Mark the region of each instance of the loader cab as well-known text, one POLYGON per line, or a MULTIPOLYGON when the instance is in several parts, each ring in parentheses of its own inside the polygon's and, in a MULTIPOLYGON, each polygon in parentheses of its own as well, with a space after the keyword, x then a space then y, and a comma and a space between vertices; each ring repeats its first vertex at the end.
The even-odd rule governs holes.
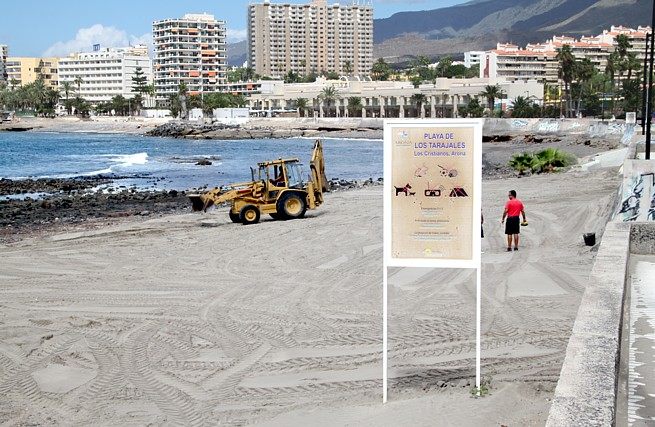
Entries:
POLYGON ((270 162, 259 163, 258 180, 265 184, 268 201, 276 199, 280 191, 289 188, 301 189, 305 186, 302 177, 302 171, 300 163, 297 159, 281 159, 270 162))

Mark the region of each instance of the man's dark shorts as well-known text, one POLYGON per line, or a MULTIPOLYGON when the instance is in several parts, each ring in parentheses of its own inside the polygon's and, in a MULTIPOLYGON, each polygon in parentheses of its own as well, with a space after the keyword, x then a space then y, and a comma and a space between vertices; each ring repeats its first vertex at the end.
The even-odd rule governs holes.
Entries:
POLYGON ((514 217, 508 217, 506 221, 505 230, 505 234, 510 235, 516 234, 520 234, 520 219, 519 215, 514 217))

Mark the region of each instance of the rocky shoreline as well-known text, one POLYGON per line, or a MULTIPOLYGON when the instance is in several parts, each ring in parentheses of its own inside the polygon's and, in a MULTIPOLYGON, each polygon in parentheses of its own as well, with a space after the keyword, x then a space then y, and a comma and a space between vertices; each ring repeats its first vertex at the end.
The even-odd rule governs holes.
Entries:
POLYGON ((145 133, 147 136, 181 138, 186 139, 214 139, 229 140, 252 139, 269 139, 303 137, 359 138, 364 139, 382 139, 383 135, 382 129, 367 127, 355 126, 348 123, 321 123, 314 126, 300 124, 295 127, 263 126, 256 123, 245 125, 234 125, 218 123, 196 123, 174 121, 161 125, 145 133))
MULTIPOLYGON (((105 177, 85 178, 24 180, 0 180, 0 190, 3 196, 12 195, 23 195, 19 198, 0 199, 0 243, 8 243, 20 240, 29 235, 48 233, 74 227, 89 228, 118 218, 159 216, 169 214, 192 212, 187 194, 206 191, 206 187, 182 191, 172 190, 168 191, 156 190, 138 191, 134 188, 123 187, 93 190, 99 185, 111 183, 112 179, 105 177)), ((382 184, 382 178, 362 181, 335 179, 329 181, 330 191, 342 191, 382 184)))

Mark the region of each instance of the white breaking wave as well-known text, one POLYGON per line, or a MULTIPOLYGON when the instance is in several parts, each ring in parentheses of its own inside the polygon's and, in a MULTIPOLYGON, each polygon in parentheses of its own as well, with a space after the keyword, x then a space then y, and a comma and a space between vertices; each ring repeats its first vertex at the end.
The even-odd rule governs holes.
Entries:
MULTIPOLYGON (((126 169, 136 165, 145 165, 148 161, 148 155, 145 151, 141 153, 129 154, 108 154, 93 156, 97 159, 100 159, 114 163, 108 167, 96 170, 85 172, 75 172, 71 173, 29 176, 6 177, 9 179, 16 180, 30 179, 53 178, 62 179, 80 177, 89 177, 99 175, 110 174, 118 172, 126 172, 126 169)), ((70 156, 73 157, 83 157, 81 156, 70 156)))
POLYGON ((120 155, 121 154, 112 154, 100 155, 99 157, 105 158, 113 162, 118 163, 114 166, 125 167, 129 167, 135 165, 142 165, 148 163, 148 155, 145 151, 141 153, 120 155))

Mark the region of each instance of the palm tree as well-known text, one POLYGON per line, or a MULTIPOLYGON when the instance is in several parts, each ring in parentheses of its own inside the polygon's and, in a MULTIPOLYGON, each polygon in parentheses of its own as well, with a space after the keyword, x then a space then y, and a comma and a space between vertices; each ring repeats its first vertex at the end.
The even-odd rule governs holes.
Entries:
POLYGON ((628 50, 632 47, 630 42, 628 36, 624 34, 622 34, 617 36, 616 41, 617 44, 616 51, 618 54, 620 59, 624 59, 628 53, 628 50))
POLYGON ((75 85, 77 85, 78 91, 78 97, 82 96, 81 95, 81 84, 84 82, 81 76, 77 76, 74 80, 75 85))
POLYGON ((513 103, 511 116, 519 118, 526 117, 530 117, 534 116, 533 106, 532 106, 527 98, 522 96, 517 96, 513 103))
POLYGON ((298 113, 300 117, 306 117, 306 111, 308 104, 308 99, 304 98, 299 98, 295 100, 296 109, 297 108, 298 109, 298 113))
POLYGON ((60 85, 60 92, 64 94, 65 98, 65 107, 67 111, 68 115, 69 114, 71 113, 70 109, 69 98, 70 95, 73 91, 73 85, 71 81, 63 81, 60 85))
POLYGON ((361 98, 359 97, 351 97, 349 98, 348 99, 348 107, 349 115, 353 117, 354 117, 361 113, 362 107, 363 107, 361 98))
POLYGON ((111 107, 115 112, 116 115, 125 116, 128 109, 128 102, 126 98, 121 95, 115 95, 111 100, 111 107))
POLYGON ((250 81, 254 78, 255 74, 254 69, 251 67, 246 67, 243 71, 243 76, 245 81, 250 81))
POLYGON ((347 74, 345 75, 350 75, 353 71, 353 66, 351 61, 350 60, 346 60, 343 67, 343 71, 347 74))
POLYGON ((170 94, 168 100, 169 108, 171 112, 171 114, 175 119, 180 113, 181 109, 180 98, 178 94, 170 94))
POLYGON ((416 106, 417 116, 418 117, 422 116, 423 106, 427 100, 427 98, 424 94, 420 93, 414 93, 410 98, 411 103, 415 105, 416 106))
POLYGON ((327 116, 330 117, 331 106, 331 102, 339 98, 339 94, 335 87, 331 85, 332 86, 327 86, 323 88, 319 97, 325 104, 327 108, 327 116))
POLYGON ((637 71, 640 69, 641 65, 640 61, 637 59, 636 54, 631 52, 627 54, 625 62, 626 68, 628 72, 627 79, 631 81, 632 75, 633 71, 637 71))
POLYGON ((471 117, 473 118, 478 117, 482 117, 484 108, 476 97, 470 97, 468 104, 464 107, 463 112, 465 117, 471 117))
POLYGON ((565 90, 567 98, 566 111, 566 116, 570 117, 571 97, 569 87, 574 78, 575 72, 575 58, 572 52, 570 45, 565 45, 560 49, 558 50, 557 57, 559 64, 559 72, 558 70, 559 77, 565 84, 565 90))
POLYGON ((45 95, 46 87, 43 79, 38 78, 34 82, 30 84, 26 87, 28 91, 30 102, 35 109, 42 104, 44 99, 45 99, 45 95))
POLYGON ((145 94, 149 95, 150 96, 154 96, 156 90, 154 84, 150 84, 145 87, 145 94))
POLYGON ((480 95, 485 97, 487 100, 488 107, 490 111, 490 115, 493 116, 494 107, 496 98, 502 98, 503 93, 499 85, 489 85, 485 86, 485 89, 480 95))
POLYGON ((136 113, 136 115, 139 115, 141 110, 143 107, 143 101, 144 101, 142 93, 138 93, 134 95, 135 96, 131 99, 131 103, 128 104, 128 107, 136 113))
POLYGON ((582 60, 576 62, 575 71, 575 76, 579 86, 577 107, 576 108, 576 116, 580 111, 580 107, 585 87, 592 78, 596 73, 596 70, 594 65, 587 57, 582 60))
POLYGON ((612 101, 611 99, 612 107, 612 111, 614 110, 615 100, 615 77, 619 62, 620 61, 618 52, 614 51, 609 55, 607 63, 605 72, 609 77, 610 81, 610 85, 612 93, 612 101))
POLYGON ((181 118, 184 119, 188 118, 187 106, 187 102, 188 86, 183 82, 179 83, 177 98, 178 96, 180 106, 181 118))
POLYGON ((526 170, 533 170, 535 163, 535 158, 532 153, 524 152, 525 153, 517 154, 513 155, 508 164, 511 167, 517 171, 520 175, 524 175, 526 170))
POLYGON ((40 109, 42 114, 45 116, 49 116, 54 117, 55 113, 55 107, 59 101, 59 92, 52 88, 48 87, 45 91, 44 97, 44 101, 40 109))
POLYGON ((620 84, 622 84, 623 78, 623 73, 629 69, 628 60, 627 62, 626 58, 628 54, 628 50, 632 47, 630 43, 629 39, 627 35, 621 34, 616 39, 617 46, 615 51, 618 56, 615 66, 618 70, 618 79, 620 84))
POLYGON ((243 107, 248 104, 246 97, 242 95, 237 95, 229 94, 229 106, 235 108, 239 108, 243 107))
POLYGON ((387 63, 385 62, 383 58, 379 58, 373 65, 371 71, 371 76, 373 80, 379 80, 383 81, 388 80, 391 73, 391 69, 387 63))
POLYGON ((553 172, 556 167, 566 167, 576 162, 573 156, 560 150, 553 148, 548 148, 537 153, 536 152, 534 168, 542 172, 553 172))

